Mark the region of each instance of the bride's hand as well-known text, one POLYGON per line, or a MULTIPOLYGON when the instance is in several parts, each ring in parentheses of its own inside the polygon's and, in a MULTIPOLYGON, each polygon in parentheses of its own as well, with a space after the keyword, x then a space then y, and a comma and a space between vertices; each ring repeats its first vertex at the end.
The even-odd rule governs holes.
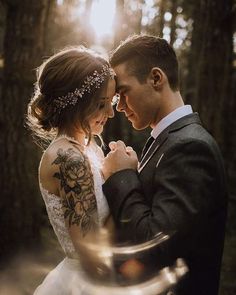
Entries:
POLYGON ((118 144, 122 146, 122 148, 123 146, 127 154, 129 154, 135 151, 133 149, 131 146, 127 146, 123 143, 125 142, 120 141, 116 142, 115 141, 111 141, 109 144, 109 147, 111 151, 115 151, 117 148, 118 144))
POLYGON ((118 171, 128 169, 132 169, 136 170, 138 165, 138 160, 136 152, 131 148, 133 147, 126 147, 126 146, 123 141, 118 141, 116 142, 111 142, 110 145, 111 150, 104 159, 103 166, 102 170, 104 177, 105 180, 111 176, 113 174, 118 171))
POLYGON ((117 150, 115 149, 120 148, 126 150, 127 147, 126 146, 124 142, 120 140, 116 141, 118 142, 112 141, 109 143, 109 147, 111 151, 111 152, 117 150))

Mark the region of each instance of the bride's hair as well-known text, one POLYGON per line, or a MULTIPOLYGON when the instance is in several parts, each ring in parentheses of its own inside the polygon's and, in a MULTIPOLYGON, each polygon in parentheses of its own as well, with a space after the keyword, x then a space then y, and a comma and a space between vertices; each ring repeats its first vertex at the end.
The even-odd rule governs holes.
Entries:
POLYGON ((107 61, 98 54, 80 45, 79 47, 67 48, 48 58, 42 65, 37 68, 37 80, 35 84, 35 91, 28 105, 28 110, 26 120, 27 125, 32 130, 34 138, 42 145, 51 141, 56 135, 58 128, 67 127, 80 126, 90 141, 91 137, 91 130, 89 124, 89 118, 98 108, 99 99, 102 91, 107 84, 109 79, 109 74, 111 77, 110 67, 107 61))

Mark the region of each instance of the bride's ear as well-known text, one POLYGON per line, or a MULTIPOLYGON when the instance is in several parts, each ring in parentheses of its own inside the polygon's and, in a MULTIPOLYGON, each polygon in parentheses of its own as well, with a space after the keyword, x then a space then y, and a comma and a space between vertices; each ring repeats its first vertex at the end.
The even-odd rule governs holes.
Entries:
POLYGON ((167 78, 163 71, 159 68, 157 67, 153 67, 150 72, 149 77, 149 82, 150 82, 152 87, 156 90, 161 90, 163 85, 166 81, 167 78))

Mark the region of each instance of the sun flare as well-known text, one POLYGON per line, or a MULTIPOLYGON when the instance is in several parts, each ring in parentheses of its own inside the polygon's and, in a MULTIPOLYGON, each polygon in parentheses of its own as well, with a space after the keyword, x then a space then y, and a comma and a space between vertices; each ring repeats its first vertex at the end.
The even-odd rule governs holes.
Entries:
POLYGON ((115 0, 96 0, 98 1, 93 1, 93 5, 92 5, 90 21, 92 28, 93 28, 98 39, 106 35, 112 35, 113 24, 115 11, 115 0))

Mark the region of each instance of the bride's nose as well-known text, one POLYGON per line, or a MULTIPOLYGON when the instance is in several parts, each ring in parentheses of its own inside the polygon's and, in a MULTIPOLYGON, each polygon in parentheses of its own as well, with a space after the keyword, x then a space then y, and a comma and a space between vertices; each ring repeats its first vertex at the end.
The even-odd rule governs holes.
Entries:
POLYGON ((107 116, 110 118, 114 117, 114 112, 112 104, 109 104, 108 108, 107 109, 107 116))

